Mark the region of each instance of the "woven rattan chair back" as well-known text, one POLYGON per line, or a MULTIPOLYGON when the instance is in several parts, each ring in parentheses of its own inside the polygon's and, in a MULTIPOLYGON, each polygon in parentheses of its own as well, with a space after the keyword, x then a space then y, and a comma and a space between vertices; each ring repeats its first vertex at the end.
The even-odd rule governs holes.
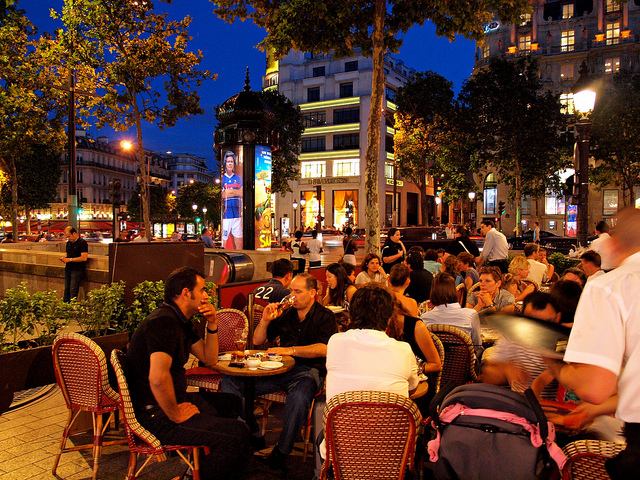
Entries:
POLYGON ((467 291, 466 287, 464 283, 460 283, 456 288, 456 293, 458 301, 458 302, 462 307, 466 307, 467 295, 467 291))
POLYGON ((86 449, 93 449, 93 479, 97 478, 102 447, 124 443, 124 440, 103 441, 104 433, 118 407, 118 395, 109 385, 106 359, 103 351, 97 344, 85 336, 73 332, 57 335, 52 348, 52 357, 56 381, 62 393, 69 412, 68 419, 63 431, 60 448, 54 460, 52 472, 55 476, 62 453, 86 449), (67 447, 67 441, 71 435, 72 427, 81 412, 90 412, 92 416, 94 442, 87 444, 67 447), (109 414, 107 422, 103 422, 103 414, 109 414))
POLYGON ((139 423, 136 417, 127 382, 123 366, 124 354, 120 350, 114 349, 111 354, 111 363, 114 369, 116 375, 119 391, 119 395, 124 426, 130 450, 147 447, 150 449, 157 449, 161 448, 161 443, 156 437, 143 427, 139 423))
POLYGON ((454 326, 441 324, 431 324, 427 326, 430 331, 438 336, 443 345, 445 353, 445 358, 443 363, 441 384, 456 386, 477 380, 476 366, 475 368, 476 358, 473 343, 469 335, 461 329, 454 326))
POLYGON ((330 399, 325 409, 325 436, 327 448, 327 459, 323 468, 323 478, 326 478, 329 465, 333 468, 333 475, 336 480, 364 479, 403 479, 407 466, 411 467, 414 458, 417 429, 421 421, 419 410, 413 401, 406 397, 386 392, 360 391, 340 393, 330 399))
POLYGON ((218 331, 219 351, 224 352, 236 350, 235 341, 235 330, 239 328, 243 328, 248 332, 248 320, 245 314, 240 310, 229 308, 225 308, 217 311, 218 325, 218 331))
POLYGON ((610 478, 605 469, 604 463, 608 459, 618 454, 625 448, 625 444, 605 441, 593 440, 580 440, 568 444, 562 449, 569 459, 563 469, 562 476, 563 480, 607 480, 610 478))
MULTIPOLYGON (((436 374, 438 375, 430 374, 428 375, 428 379, 429 391, 437 393, 439 390, 441 385, 442 375, 443 370, 442 369, 436 374)), ((444 365, 445 359, 445 350, 443 344, 436 334, 430 331, 432 340, 438 352, 441 361, 441 365, 444 365)))

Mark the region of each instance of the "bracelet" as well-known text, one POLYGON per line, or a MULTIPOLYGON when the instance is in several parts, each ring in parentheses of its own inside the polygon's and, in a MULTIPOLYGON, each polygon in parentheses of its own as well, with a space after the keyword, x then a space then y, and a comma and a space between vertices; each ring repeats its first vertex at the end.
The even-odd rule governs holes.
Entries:
POLYGON ((206 328, 207 333, 210 334, 216 334, 218 332, 218 328, 217 328, 214 330, 208 328, 208 325, 206 328))

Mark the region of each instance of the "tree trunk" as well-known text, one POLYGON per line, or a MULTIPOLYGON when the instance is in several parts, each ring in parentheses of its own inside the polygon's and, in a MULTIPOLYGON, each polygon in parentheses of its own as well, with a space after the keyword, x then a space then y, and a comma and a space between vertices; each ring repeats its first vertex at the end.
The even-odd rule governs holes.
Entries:
POLYGON ((515 180, 515 223, 515 235, 517 236, 521 235, 521 214, 522 192, 522 182, 520 174, 520 166, 518 161, 516 159, 514 168, 515 180))
POLYGON ((383 105, 384 83, 384 23, 386 12, 386 0, 375 0, 373 40, 373 68, 371 102, 368 123, 366 159, 366 238, 366 252, 380 254, 380 236, 378 178, 378 165, 379 161, 381 113, 383 105))
POLYGON ((421 210, 422 220, 421 225, 428 226, 428 198, 426 192, 426 182, 416 184, 420 190, 420 194, 421 210))
POLYGON ((11 178, 12 183, 11 194, 11 217, 13 236, 14 241, 18 241, 19 222, 18 219, 18 181, 16 164, 13 158, 10 160, 11 178))
POLYGON ((153 233, 151 229, 150 218, 149 191, 149 173, 145 160, 142 135, 141 122, 141 116, 137 102, 137 98, 135 92, 131 92, 132 105, 134 109, 135 123, 137 139, 137 143, 135 146, 135 154, 138 164, 140 172, 140 198, 143 221, 146 234, 146 240, 150 243, 153 233))
POLYGON ((25 219, 26 231, 26 235, 30 236, 31 235, 30 218, 31 209, 29 207, 25 206, 25 213, 26 221, 25 219))

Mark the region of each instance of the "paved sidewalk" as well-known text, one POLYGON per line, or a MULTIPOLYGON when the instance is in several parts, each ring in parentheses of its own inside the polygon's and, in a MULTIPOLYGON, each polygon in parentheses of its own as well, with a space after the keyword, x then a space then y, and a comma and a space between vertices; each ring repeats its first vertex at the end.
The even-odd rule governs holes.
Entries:
MULTIPOLYGON (((0 415, 0 480, 25 480, 60 479, 71 480, 90 479, 92 474, 92 453, 90 449, 80 452, 70 452, 62 455, 56 477, 51 474, 51 470, 55 456, 59 448, 62 433, 68 414, 62 395, 57 387, 41 398, 24 406, 0 415)), ((125 480, 128 458, 128 447, 124 446, 104 447, 100 460, 99 478, 106 480, 125 480)), ((147 467, 139 478, 143 480, 169 480, 185 471, 184 464, 177 458, 171 458, 164 462, 157 462, 147 467)), ((293 456, 289 460, 289 479, 294 480, 311 479, 313 475, 313 458, 308 458, 303 464, 301 456, 293 456)), ((282 474, 271 471, 254 458, 249 467, 247 479, 274 480, 282 478, 282 474)), ((273 442, 277 435, 278 430, 271 430, 267 436, 267 441, 273 442)), ((80 437, 82 443, 86 443, 90 437, 80 437)), ((275 419, 270 419, 270 424, 277 425, 275 419)), ((273 412, 281 413, 275 407, 273 412)))

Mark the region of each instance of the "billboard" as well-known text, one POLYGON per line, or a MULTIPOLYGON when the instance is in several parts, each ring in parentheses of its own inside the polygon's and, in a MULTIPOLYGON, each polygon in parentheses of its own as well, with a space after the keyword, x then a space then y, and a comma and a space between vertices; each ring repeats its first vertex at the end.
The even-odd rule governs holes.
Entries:
POLYGON ((254 234, 255 236, 255 247, 257 250, 264 249, 270 249, 272 240, 272 214, 273 210, 271 202, 272 159, 270 147, 266 146, 256 145, 255 150, 255 173, 254 184, 255 206, 254 218, 255 226, 254 234))
POLYGON ((221 190, 222 206, 221 210, 222 222, 222 245, 224 249, 235 250, 243 249, 243 169, 242 146, 237 146, 233 148, 226 148, 221 151, 222 158, 221 165, 222 172, 221 183, 221 190))

